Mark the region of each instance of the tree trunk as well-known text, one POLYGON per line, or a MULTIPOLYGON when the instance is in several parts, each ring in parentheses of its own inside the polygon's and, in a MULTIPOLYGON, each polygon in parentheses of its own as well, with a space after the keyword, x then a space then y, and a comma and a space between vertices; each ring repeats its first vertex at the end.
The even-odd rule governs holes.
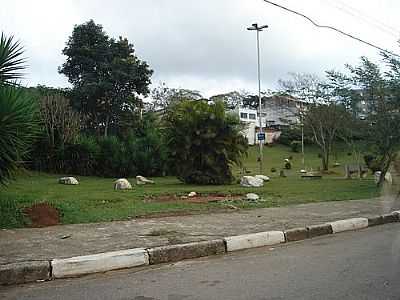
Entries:
POLYGON ((328 171, 329 167, 329 151, 323 151, 322 156, 322 165, 323 171, 328 171))
POLYGON ((381 164, 381 172, 378 183, 377 184, 378 187, 382 186, 383 182, 384 184, 385 177, 389 169, 391 163, 393 159, 392 160, 391 155, 389 155, 389 157, 385 159, 384 160, 381 164))
POLYGON ((108 135, 109 120, 109 116, 106 117, 105 126, 104 133, 104 137, 107 137, 108 135))

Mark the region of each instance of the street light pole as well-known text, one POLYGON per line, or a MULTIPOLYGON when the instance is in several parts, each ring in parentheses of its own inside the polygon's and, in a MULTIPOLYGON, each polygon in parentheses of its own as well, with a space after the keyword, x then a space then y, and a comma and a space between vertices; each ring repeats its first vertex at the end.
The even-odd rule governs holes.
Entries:
MULTIPOLYGON (((255 23, 251 25, 253 26, 247 28, 247 30, 256 30, 257 36, 257 55, 258 83, 259 111, 259 134, 263 133, 262 123, 261 104, 262 106, 261 95, 261 89, 260 68, 260 55, 259 36, 259 32, 266 28, 268 28, 268 25, 259 26, 257 25, 259 24, 255 23)), ((259 139, 259 154, 260 170, 260 174, 263 174, 263 141, 259 139)))

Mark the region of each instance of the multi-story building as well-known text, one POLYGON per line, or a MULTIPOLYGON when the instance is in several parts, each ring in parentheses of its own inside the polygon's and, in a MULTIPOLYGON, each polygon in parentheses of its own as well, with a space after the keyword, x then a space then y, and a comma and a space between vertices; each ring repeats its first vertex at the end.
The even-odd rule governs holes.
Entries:
POLYGON ((259 114, 257 109, 247 108, 239 106, 235 111, 239 116, 241 121, 245 122, 247 124, 247 128, 243 132, 251 145, 258 143, 257 138, 257 133, 259 132, 260 116, 263 130, 266 134, 266 143, 272 143, 278 139, 280 135, 282 127, 288 126, 294 124, 299 123, 299 114, 304 107, 306 103, 292 97, 284 96, 273 96, 269 97, 263 97, 262 100, 261 117, 259 114))

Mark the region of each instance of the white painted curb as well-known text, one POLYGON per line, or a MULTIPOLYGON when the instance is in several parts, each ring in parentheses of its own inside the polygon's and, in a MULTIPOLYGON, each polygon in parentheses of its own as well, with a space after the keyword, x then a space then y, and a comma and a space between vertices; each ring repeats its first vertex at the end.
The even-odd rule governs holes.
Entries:
POLYGON ((332 232, 335 233, 346 231, 355 230, 364 228, 368 227, 368 219, 366 218, 351 218, 353 219, 338 220, 340 221, 331 222, 332 232))
POLYGON ((137 248, 126 250, 109 252, 92 255, 80 256, 64 259, 55 259, 51 261, 53 278, 60 278, 69 277, 92 273, 103 272, 118 269, 145 265, 149 265, 149 259, 147 251, 143 248, 137 248))
POLYGON ((224 238, 227 248, 227 252, 258 247, 273 245, 283 243, 285 242, 284 232, 280 231, 269 231, 267 232, 263 232, 251 234, 235 236, 228 237, 224 238))

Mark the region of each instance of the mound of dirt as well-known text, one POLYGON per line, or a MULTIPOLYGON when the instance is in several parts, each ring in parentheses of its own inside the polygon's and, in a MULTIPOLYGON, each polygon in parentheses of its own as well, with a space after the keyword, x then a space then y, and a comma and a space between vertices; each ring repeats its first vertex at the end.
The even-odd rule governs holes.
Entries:
POLYGON ((60 223, 60 216, 59 211, 48 203, 39 203, 24 209, 24 214, 29 218, 31 222, 30 227, 40 227, 51 226, 56 225, 60 223))
POLYGON ((204 194, 206 195, 197 194, 197 195, 193 197, 173 195, 150 196, 145 199, 144 202, 176 202, 199 203, 206 203, 213 202, 226 201, 239 200, 243 198, 243 196, 241 195, 234 195, 212 194, 204 194))

